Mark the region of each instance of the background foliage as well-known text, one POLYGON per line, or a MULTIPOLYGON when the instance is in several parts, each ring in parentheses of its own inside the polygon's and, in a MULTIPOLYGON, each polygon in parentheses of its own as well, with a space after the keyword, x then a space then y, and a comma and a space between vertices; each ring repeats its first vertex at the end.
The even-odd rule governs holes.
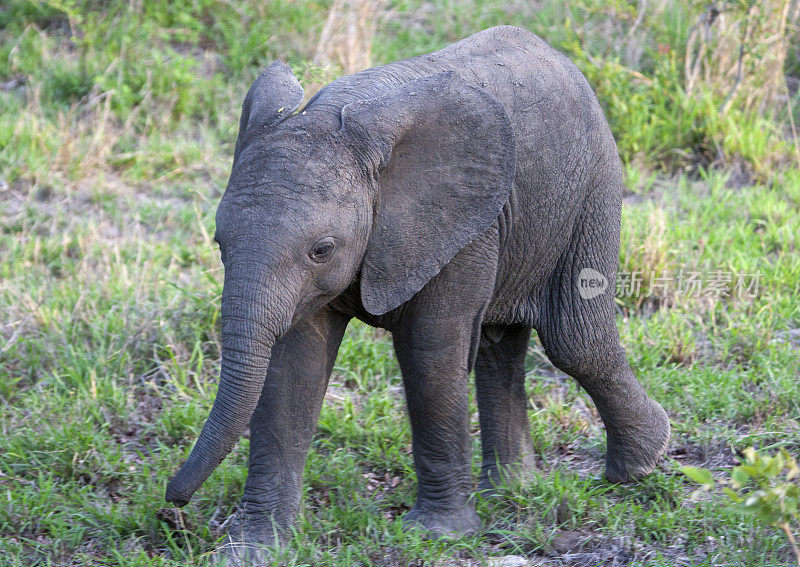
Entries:
POLYGON ((641 288, 619 296, 619 329, 633 366, 646 388, 670 412, 675 437, 658 472, 634 487, 612 486, 601 479, 604 438, 597 412, 571 379, 551 368, 535 338, 528 357, 531 426, 540 472, 496 501, 478 503, 488 531, 482 537, 453 542, 423 542, 393 521, 412 504, 415 487, 401 382, 388 335, 353 323, 343 344, 306 468, 304 505, 298 533, 276 562, 301 565, 437 565, 526 564, 750 565, 790 563, 793 552, 782 534, 761 526, 714 494, 696 493, 677 467, 702 466, 718 474, 738 463, 737 454, 749 446, 798 452, 800 337, 800 161, 796 131, 800 66, 797 1, 556 1, 490 0, 318 1, 136 0, 31 2, 7 0, 0 9, 0 565, 182 565, 202 562, 211 554, 243 487, 248 440, 242 441, 181 515, 163 503, 165 481, 186 455, 213 400, 218 369, 221 265, 211 241, 214 209, 226 182, 243 94, 260 69, 279 56, 291 64, 309 94, 342 73, 436 49, 493 24, 515 24, 533 31, 573 58, 596 90, 613 130, 628 174, 620 268, 625 274, 760 274, 758 294, 742 296, 641 288))

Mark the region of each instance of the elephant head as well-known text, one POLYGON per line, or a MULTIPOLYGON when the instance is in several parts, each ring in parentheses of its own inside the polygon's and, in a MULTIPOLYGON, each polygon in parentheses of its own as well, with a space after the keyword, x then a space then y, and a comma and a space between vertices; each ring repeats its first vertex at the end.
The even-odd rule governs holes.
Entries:
POLYGON ((361 302, 372 315, 386 314, 411 298, 462 248, 493 224, 507 201, 515 171, 514 135, 505 109, 491 94, 446 71, 385 88, 370 98, 359 97, 354 83, 332 84, 300 113, 294 113, 303 100, 303 90, 288 66, 276 61, 261 74, 245 96, 230 181, 217 210, 215 239, 219 242, 225 271, 222 299, 222 356, 220 384, 212 410, 189 457, 167 487, 166 500, 184 505, 234 446, 250 420, 265 381, 272 347, 295 321, 320 308, 360 280, 361 302))

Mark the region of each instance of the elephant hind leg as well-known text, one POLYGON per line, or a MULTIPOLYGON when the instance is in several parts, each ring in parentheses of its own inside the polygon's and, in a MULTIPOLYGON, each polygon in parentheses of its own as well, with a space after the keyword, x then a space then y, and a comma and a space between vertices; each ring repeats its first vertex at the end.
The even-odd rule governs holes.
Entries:
POLYGON ((543 296, 540 315, 536 328, 547 355, 556 367, 575 378, 593 400, 604 423, 607 437, 606 477, 615 482, 629 482, 645 476, 654 469, 669 440, 670 426, 667 414, 658 403, 649 398, 631 370, 616 328, 614 302, 614 279, 618 258, 618 220, 604 217, 602 213, 594 212, 579 220, 577 226, 583 228, 576 232, 569 248, 561 258, 543 296), (596 282, 592 286, 587 283, 592 279, 596 282))
POLYGON ((509 327, 505 328, 485 328, 482 335, 475 365, 475 378, 481 430, 483 461, 479 489, 490 490, 507 475, 523 475, 534 468, 535 461, 528 421, 528 403, 525 387, 525 369, 524 364, 531 333, 531 327, 509 327))

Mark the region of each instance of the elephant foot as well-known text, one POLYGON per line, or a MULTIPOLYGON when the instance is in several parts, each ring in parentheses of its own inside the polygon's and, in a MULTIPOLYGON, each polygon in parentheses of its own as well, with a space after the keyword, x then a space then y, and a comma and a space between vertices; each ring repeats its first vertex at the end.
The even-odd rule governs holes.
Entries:
POLYGON ((629 483, 640 479, 654 470, 660 457, 666 450, 670 436, 670 424, 668 416, 662 407, 656 401, 648 399, 645 409, 635 419, 635 425, 615 429, 607 428, 606 478, 615 483, 629 483))
POLYGON ((281 529, 268 517, 244 512, 240 509, 232 520, 227 532, 226 540, 213 554, 213 565, 223 567, 260 567, 273 564, 273 556, 274 546, 281 543, 281 529))
POLYGON ((463 507, 452 510, 431 510, 417 504, 403 517, 404 530, 415 529, 425 530, 427 539, 434 539, 447 538, 456 539, 467 536, 473 535, 481 530, 482 523, 472 504, 468 502, 463 507))
POLYGON ((261 545, 242 542, 229 541, 214 551, 210 565, 217 567, 264 567, 274 565, 274 560, 272 550, 268 547, 261 545))

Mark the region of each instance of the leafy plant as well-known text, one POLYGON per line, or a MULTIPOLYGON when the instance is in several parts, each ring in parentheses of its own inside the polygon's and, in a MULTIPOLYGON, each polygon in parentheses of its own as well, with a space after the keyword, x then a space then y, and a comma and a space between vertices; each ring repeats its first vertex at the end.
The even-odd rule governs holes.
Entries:
POLYGON ((686 466, 680 468, 687 477, 702 485, 703 489, 709 490, 719 485, 724 493, 731 499, 738 508, 753 515, 765 524, 782 529, 791 545, 798 565, 800 565, 800 551, 794 534, 794 530, 800 517, 798 513, 800 505, 800 487, 794 479, 800 474, 800 468, 794 458, 783 448, 772 457, 759 454, 752 446, 744 450, 745 461, 732 469, 730 479, 716 480, 708 469, 686 466))

